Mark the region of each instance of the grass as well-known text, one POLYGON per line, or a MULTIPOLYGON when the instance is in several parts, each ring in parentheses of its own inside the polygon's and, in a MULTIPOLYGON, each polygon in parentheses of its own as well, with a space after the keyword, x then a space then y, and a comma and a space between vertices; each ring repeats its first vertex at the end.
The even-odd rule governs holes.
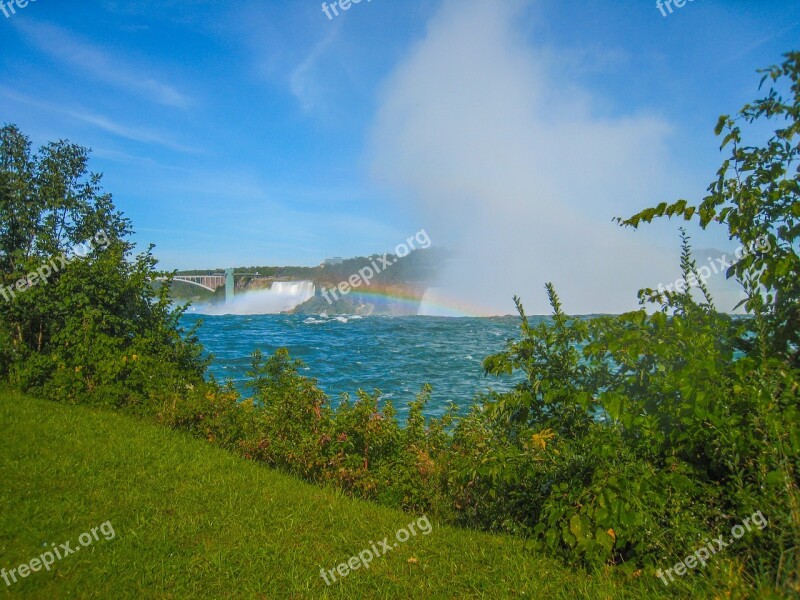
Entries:
MULTIPOLYGON (((40 555, 51 545, 70 541, 75 548, 79 535, 110 520, 116 536, 108 541, 104 537, 55 563, 52 570, 35 572, 8 587, 0 578, 0 596, 42 598, 606 598, 687 597, 687 588, 675 584, 667 589, 654 577, 630 577, 615 573, 590 576, 530 550, 522 540, 434 525, 430 536, 419 535, 328 587, 320 576, 320 568, 330 569, 409 524, 415 516, 344 497, 335 491, 319 488, 234 456, 204 442, 125 415, 84 407, 59 405, 0 390, 0 568, 11 569, 40 555)), ((693 597, 713 597, 699 578, 691 589, 693 597)))

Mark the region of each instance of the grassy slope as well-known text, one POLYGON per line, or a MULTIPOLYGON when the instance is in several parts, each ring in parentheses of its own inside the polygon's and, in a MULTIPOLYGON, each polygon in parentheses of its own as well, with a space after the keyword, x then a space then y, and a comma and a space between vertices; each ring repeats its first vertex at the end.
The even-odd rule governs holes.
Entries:
POLYGON ((82 407, 63 406, 0 391, 0 567, 12 568, 39 555, 47 544, 71 541, 74 547, 80 534, 110 519, 116 533, 115 540, 101 539, 56 563, 51 572, 37 571, 9 588, 0 579, 0 596, 125 598, 129 597, 388 598, 526 597, 531 598, 571 598, 654 597, 665 591, 678 595, 679 589, 664 590, 658 581, 629 580, 622 586, 603 577, 589 577, 525 549, 521 540, 437 526, 430 535, 413 537, 406 543, 327 589, 318 572, 321 566, 329 569, 411 522, 411 515, 346 498, 228 454, 201 441, 126 416, 82 407))

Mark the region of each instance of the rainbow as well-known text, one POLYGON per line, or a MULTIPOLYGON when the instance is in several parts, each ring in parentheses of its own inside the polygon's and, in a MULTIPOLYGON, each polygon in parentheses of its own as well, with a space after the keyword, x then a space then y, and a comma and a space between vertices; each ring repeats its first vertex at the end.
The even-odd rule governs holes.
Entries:
POLYGON ((414 313, 421 309, 420 314, 426 316, 469 317, 477 317, 496 316, 495 312, 484 306, 463 301, 463 299, 442 293, 439 289, 429 289, 422 298, 414 294, 399 291, 395 288, 374 286, 366 288, 353 290, 351 293, 373 298, 380 298, 394 303, 406 309, 408 313, 414 313))

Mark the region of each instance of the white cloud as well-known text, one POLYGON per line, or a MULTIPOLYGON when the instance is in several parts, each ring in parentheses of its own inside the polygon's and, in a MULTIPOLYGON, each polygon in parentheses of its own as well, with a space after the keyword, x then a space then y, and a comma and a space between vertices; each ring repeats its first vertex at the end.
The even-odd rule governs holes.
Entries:
POLYGON ((289 77, 289 83, 291 91, 307 112, 314 108, 324 97, 323 90, 320 85, 319 78, 316 74, 318 63, 336 39, 338 28, 331 28, 331 32, 313 46, 309 53, 292 71, 289 77))
POLYGON ((515 24, 530 14, 528 2, 501 3, 478 0, 447 0, 429 24, 427 33, 386 81, 372 135, 373 173, 379 181, 405 191, 425 218, 423 223, 436 241, 447 239, 462 250, 462 260, 450 270, 444 284, 446 292, 486 307, 489 313, 513 313, 512 295, 520 294, 529 312, 548 312, 542 285, 553 280, 567 309, 573 313, 616 312, 636 307, 636 290, 671 276, 677 269, 676 252, 664 253, 648 242, 648 234, 623 230, 611 222, 613 216, 628 216, 671 191, 666 141, 671 127, 659 118, 636 113, 614 118, 596 114, 593 94, 571 81, 569 72, 555 72, 549 52, 540 52, 520 35, 515 24))
POLYGON ((182 145, 164 137, 157 133, 146 129, 127 126, 106 117, 81 108, 67 108, 62 106, 40 101, 0 86, 0 95, 30 107, 31 106, 65 116, 77 121, 89 124, 97 128, 120 137, 133 141, 161 146, 179 152, 190 154, 201 153, 198 149, 182 145))

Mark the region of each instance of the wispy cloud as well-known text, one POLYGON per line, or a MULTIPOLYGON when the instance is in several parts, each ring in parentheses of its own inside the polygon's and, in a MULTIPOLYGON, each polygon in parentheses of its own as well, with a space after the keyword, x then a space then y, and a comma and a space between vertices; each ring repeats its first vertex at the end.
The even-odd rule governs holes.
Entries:
POLYGON ((776 32, 774 32, 751 43, 745 46, 738 52, 730 56, 726 62, 731 63, 737 61, 753 52, 759 48, 772 41, 783 37, 787 34, 800 26, 800 22, 795 22, 790 25, 776 32))
POLYGON ((140 71, 123 59, 112 55, 104 50, 84 42, 63 29, 53 25, 33 22, 29 20, 19 20, 15 24, 33 45, 52 58, 77 68, 89 75, 107 84, 136 94, 158 104, 185 109, 191 104, 190 98, 169 85, 149 76, 144 70, 140 71))
POLYGON ((81 122, 86 123, 112 134, 137 142, 158 145, 179 152, 193 154, 199 153, 199 150, 177 143, 151 131, 140 128, 134 128, 117 122, 107 117, 79 108, 72 109, 43 102, 16 92, 7 88, 0 87, 0 95, 30 107, 34 107, 60 114, 81 122))
POLYGON ((113 121, 105 116, 94 114, 90 112, 83 111, 61 110, 63 114, 93 125, 110 133, 135 141, 146 143, 159 145, 179 152, 188 153, 197 153, 198 151, 192 148, 175 143, 157 134, 141 129, 137 129, 126 126, 113 121))
POLYGON ((326 51, 336 39, 338 28, 333 27, 329 33, 313 47, 310 52, 291 73, 289 81, 292 94, 298 99, 306 111, 310 111, 322 95, 318 78, 314 75, 317 64, 324 55, 326 51))
POLYGON ((236 19, 230 20, 227 25, 229 33, 244 43, 254 75, 260 80, 268 82, 270 86, 283 87, 296 99, 303 110, 309 112, 322 108, 332 89, 336 90, 335 78, 329 67, 339 68, 338 56, 334 51, 334 44, 340 40, 341 24, 337 22, 325 23, 324 27, 319 26, 325 19, 323 13, 314 5, 311 10, 300 11, 307 19, 299 26, 296 19, 297 11, 286 11, 274 4, 256 1, 246 3, 238 9, 236 19))
POLYGON ((154 158, 132 154, 108 147, 96 145, 92 147, 92 153, 94 157, 116 162, 126 165, 134 165, 153 170, 157 169, 162 171, 175 172, 186 172, 186 168, 164 163, 154 158))

